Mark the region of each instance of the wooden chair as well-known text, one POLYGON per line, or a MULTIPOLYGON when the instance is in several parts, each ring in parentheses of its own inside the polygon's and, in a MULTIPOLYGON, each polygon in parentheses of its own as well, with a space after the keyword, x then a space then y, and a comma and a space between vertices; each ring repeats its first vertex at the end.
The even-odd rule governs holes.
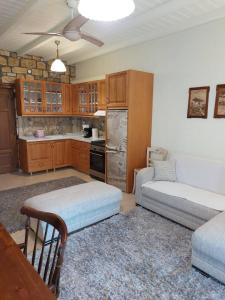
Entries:
POLYGON ((59 294, 59 287, 60 275, 61 267, 63 263, 63 258, 68 234, 66 225, 62 218, 55 214, 39 211, 25 206, 21 208, 21 213, 27 216, 26 224, 25 229, 25 242, 19 246, 23 251, 24 255, 30 260, 32 264, 53 293, 57 298, 59 294), (37 252, 38 235, 40 222, 46 222, 44 237, 41 243, 41 250, 37 252), (35 234, 33 250, 31 255, 28 255, 28 238, 31 231, 35 234), (31 229, 31 217, 37 220, 36 230, 31 229), (47 236, 49 235, 48 230, 51 230, 50 234, 51 238, 47 241, 47 236))

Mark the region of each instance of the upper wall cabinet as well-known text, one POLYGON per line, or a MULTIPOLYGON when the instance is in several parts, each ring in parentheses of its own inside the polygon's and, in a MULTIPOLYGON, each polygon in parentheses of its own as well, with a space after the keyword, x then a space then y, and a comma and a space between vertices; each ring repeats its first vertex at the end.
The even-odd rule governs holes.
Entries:
POLYGON ((18 79, 16 83, 17 109, 18 115, 56 115, 63 114, 64 102, 63 88, 63 84, 59 83, 31 80, 18 79))
POLYGON ((46 113, 49 114, 54 114, 58 113, 62 114, 63 112, 63 84, 50 82, 46 82, 44 85, 44 89, 45 93, 44 93, 46 105, 46 113))
POLYGON ((72 93, 71 84, 63 84, 63 89, 62 93, 63 97, 63 114, 70 115, 72 115, 72 95, 71 97, 72 93))
POLYGON ((107 107, 110 108, 124 108, 128 106, 127 96, 128 86, 128 72, 127 71, 106 75, 106 97, 107 107))
POLYGON ((98 81, 88 82, 76 84, 72 85, 71 90, 72 88, 72 93, 73 113, 78 115, 82 115, 89 116, 93 115, 97 110, 102 109, 106 109, 105 94, 105 80, 100 80, 98 81))
POLYGON ((27 81, 20 79, 21 80, 17 80, 16 84, 17 84, 16 88, 17 100, 17 109, 18 115, 39 115, 44 113, 45 111, 44 98, 44 94, 43 85, 41 81, 31 81, 27 80, 27 81))
POLYGON ((97 109, 100 110, 105 110, 106 108, 106 84, 105 80, 100 80, 97 82, 98 88, 98 94, 97 109))
POLYGON ((71 115, 92 116, 98 109, 106 109, 105 94, 105 80, 94 81, 76 84, 66 84, 43 81, 39 81, 18 79, 16 84, 17 104, 17 111, 18 115, 40 115, 44 116, 57 115, 71 115))

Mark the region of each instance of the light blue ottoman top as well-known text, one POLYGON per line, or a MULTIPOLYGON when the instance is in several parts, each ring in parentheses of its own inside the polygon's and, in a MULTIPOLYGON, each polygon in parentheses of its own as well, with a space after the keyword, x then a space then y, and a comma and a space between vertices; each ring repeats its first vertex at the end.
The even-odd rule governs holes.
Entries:
POLYGON ((115 187, 99 181, 94 181, 87 183, 81 184, 65 188, 50 192, 33 197, 25 201, 24 205, 42 211, 54 213, 59 215, 65 220, 69 219, 86 212, 98 209, 111 204, 120 202, 122 198, 122 191, 115 187))

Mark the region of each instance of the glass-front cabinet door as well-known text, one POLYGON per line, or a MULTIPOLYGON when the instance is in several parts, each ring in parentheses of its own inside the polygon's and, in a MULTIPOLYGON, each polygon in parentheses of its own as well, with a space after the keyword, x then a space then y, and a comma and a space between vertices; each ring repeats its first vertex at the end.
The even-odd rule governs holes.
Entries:
POLYGON ((58 83, 46 82, 45 87, 45 97, 46 113, 52 114, 61 113, 63 112, 63 105, 62 88, 62 84, 58 83))
POLYGON ((98 97, 98 89, 97 82, 92 82, 94 83, 89 83, 89 113, 95 113, 97 111, 98 97))
POLYGON ((88 84, 84 83, 85 84, 79 84, 78 89, 78 95, 79 99, 78 103, 79 107, 79 113, 84 114, 90 113, 89 112, 89 88, 88 84))
POLYGON ((44 112, 43 97, 43 89, 42 82, 38 81, 23 81, 22 86, 21 84, 22 92, 22 96, 23 94, 21 101, 23 101, 23 113, 26 114, 41 114, 44 112))
POLYGON ((73 84, 74 85, 38 80, 16 79, 16 88, 17 110, 18 115, 83 115, 92 116, 98 109, 106 109, 105 96, 105 80, 73 84))
POLYGON ((91 115, 97 111, 98 101, 98 86, 97 82, 90 82, 86 83, 83 83, 78 85, 78 103, 79 107, 78 111, 80 114, 91 115))

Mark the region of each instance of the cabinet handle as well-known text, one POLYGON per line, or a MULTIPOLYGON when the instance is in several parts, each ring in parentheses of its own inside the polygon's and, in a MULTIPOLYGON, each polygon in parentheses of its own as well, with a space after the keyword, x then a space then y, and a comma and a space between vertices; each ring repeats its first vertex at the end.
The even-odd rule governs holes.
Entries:
POLYGON ((119 151, 111 150, 106 150, 106 154, 107 153, 117 154, 118 152, 119 151))
POLYGON ((106 144, 105 146, 107 150, 118 151, 119 151, 119 148, 116 146, 110 146, 106 144))

